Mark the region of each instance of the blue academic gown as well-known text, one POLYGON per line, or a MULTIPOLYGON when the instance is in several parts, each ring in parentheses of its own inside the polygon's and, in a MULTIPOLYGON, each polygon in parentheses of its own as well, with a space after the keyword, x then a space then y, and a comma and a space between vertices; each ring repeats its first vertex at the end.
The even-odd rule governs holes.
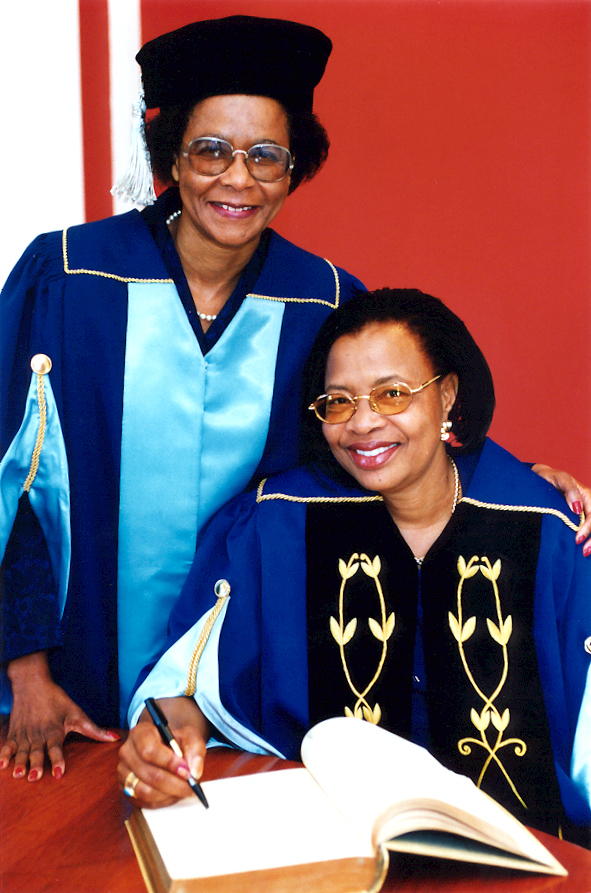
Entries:
MULTIPOLYGON (((306 534, 307 516, 312 507, 328 502, 339 506, 340 513, 358 511, 381 498, 365 491, 351 490, 301 468, 264 481, 257 491, 234 499, 208 525, 180 600, 172 614, 169 648, 137 690, 130 709, 130 726, 136 722, 146 696, 167 697, 193 693, 197 702, 217 731, 218 737, 240 748, 298 759, 300 743, 310 723, 306 599, 307 573, 306 534), (226 579, 231 591, 216 598, 216 582, 226 579)), ((528 547, 534 550, 533 625, 534 650, 548 722, 550 764, 553 759, 562 802, 570 819, 581 827, 591 823, 591 793, 590 774, 591 704, 589 687, 582 707, 591 658, 584 645, 591 631, 591 566, 575 543, 576 517, 565 507, 561 495, 500 447, 487 439, 479 457, 456 457, 463 488, 464 515, 471 510, 482 524, 481 557, 491 551, 486 526, 502 515, 504 525, 525 512, 536 526, 536 535, 528 547)), ((457 653, 457 644, 446 621, 439 632, 457 653)), ((478 622, 493 649, 499 650, 482 617, 478 622)), ((493 569, 506 560, 501 553, 489 556, 493 569)), ((503 576, 497 582, 503 606, 503 576)), ((465 725, 475 734, 468 711, 465 725)), ((496 638, 510 630, 505 617, 503 628, 496 638)))
MULTIPOLYGON (((297 462, 299 405, 302 366, 324 317, 363 285, 352 276, 271 232, 266 257, 258 279, 215 344, 204 356, 156 243, 140 212, 134 212, 36 238, 6 282, 1 298, 0 431, 2 455, 0 555, 8 542, 44 416, 42 444, 29 492, 32 524, 37 524, 37 546, 49 552, 42 611, 35 600, 43 585, 21 562, 23 599, 44 618, 21 644, 20 654, 48 647, 53 677, 98 724, 124 723, 130 694, 139 670, 160 653, 170 611, 190 568, 199 532, 213 513, 256 478, 288 468, 297 462), (49 356, 52 366, 48 375, 31 373, 32 356, 49 356), (45 608, 52 598, 57 605, 55 622, 45 608)), ((10 709, 10 693, 5 691, 4 710, 10 709)))

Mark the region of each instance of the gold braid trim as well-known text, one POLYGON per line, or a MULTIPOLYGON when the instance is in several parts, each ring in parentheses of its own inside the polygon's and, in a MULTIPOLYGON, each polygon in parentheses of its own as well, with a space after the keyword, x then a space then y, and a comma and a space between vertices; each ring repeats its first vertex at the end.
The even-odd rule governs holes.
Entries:
POLYGON ((299 298, 279 297, 264 295, 256 293, 249 293, 248 297, 284 303, 305 303, 303 304, 316 303, 325 305, 334 309, 338 308, 340 303, 340 282, 337 270, 333 264, 324 257, 325 262, 328 264, 332 271, 335 279, 335 298, 334 302, 318 298, 299 298))
POLYGON ((215 585, 215 590, 218 595, 217 601, 210 613, 205 623, 194 651, 189 666, 189 670, 186 687, 184 693, 185 696, 194 696, 196 685, 196 677, 199 661, 214 625, 230 592, 230 587, 227 581, 220 581, 215 585))
POLYGON ((146 279, 131 277, 124 277, 114 274, 101 271, 85 269, 84 268, 76 269, 70 269, 69 264, 67 250, 67 229, 64 229, 62 235, 62 244, 64 272, 69 275, 76 275, 83 274, 92 275, 117 281, 127 283, 131 282, 144 283, 169 283, 173 284, 173 280, 169 278, 150 279, 146 279))
POLYGON ((528 512, 553 515, 562 520, 565 525, 575 532, 578 531, 584 522, 585 518, 584 511, 581 515, 581 520, 578 526, 573 523, 565 514, 555 509, 542 507, 530 506, 516 506, 486 503, 469 497, 462 497, 461 502, 472 504, 472 505, 493 510, 497 510, 519 512, 528 512))
POLYGON ((260 483, 257 489, 257 503, 264 501, 277 500, 281 500, 299 503, 362 503, 383 501, 383 497, 379 495, 360 497, 349 497, 345 496, 341 497, 305 497, 291 496, 286 494, 280 493, 263 494, 263 488, 268 479, 264 478, 260 483))
POLYGON ((28 493, 35 478, 39 467, 39 459, 45 436, 47 416, 47 408, 44 391, 44 373, 37 373, 37 397, 39 409, 39 425, 35 445, 33 450, 30 468, 28 475, 23 486, 24 491, 28 493))

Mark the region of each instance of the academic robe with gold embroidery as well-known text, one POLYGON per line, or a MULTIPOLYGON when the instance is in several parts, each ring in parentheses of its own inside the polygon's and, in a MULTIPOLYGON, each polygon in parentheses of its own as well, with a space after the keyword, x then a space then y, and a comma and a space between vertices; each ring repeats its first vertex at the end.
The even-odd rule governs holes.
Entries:
POLYGON ((420 571, 379 497, 363 491, 348 489, 303 468, 264 481, 258 491, 233 500, 208 526, 180 600, 172 614, 169 648, 136 692, 130 711, 130 723, 136 722, 145 696, 166 697, 195 691, 196 700, 222 738, 239 747, 297 758, 302 737, 311 724, 332 715, 355 714, 405 736, 413 736, 412 700, 420 601, 430 750, 447 766, 467 775, 528 824, 556 833, 569 819, 581 828, 591 821, 591 795, 582 773, 571 777, 574 740, 585 741, 591 729, 577 728, 590 660, 584 644, 591 631, 591 566, 574 543, 576 520, 555 490, 489 439, 478 456, 456 457, 465 493, 448 526, 426 556, 420 571), (221 578, 231 586, 228 596, 217 598, 214 586, 221 578))
MULTIPOLYGON (((299 405, 302 367, 318 329, 328 314, 363 285, 352 276, 271 232, 260 272, 217 341, 204 355, 163 256, 143 215, 134 212, 38 237, 26 251, 2 290, 0 340, 0 556, 8 542, 6 593, 3 603, 4 660, 48 648, 53 677, 98 724, 124 724, 131 691, 141 668, 159 654, 166 636, 168 615, 191 566, 199 531, 215 512, 256 478, 292 467, 297 463, 299 405), (30 368, 35 355, 48 356, 52 370, 38 374, 30 368), (23 496, 25 480, 32 482, 27 496, 23 496)), ((155 208, 166 236, 164 199, 155 208)), ((10 695, 7 691, 2 710, 10 710, 10 695)))

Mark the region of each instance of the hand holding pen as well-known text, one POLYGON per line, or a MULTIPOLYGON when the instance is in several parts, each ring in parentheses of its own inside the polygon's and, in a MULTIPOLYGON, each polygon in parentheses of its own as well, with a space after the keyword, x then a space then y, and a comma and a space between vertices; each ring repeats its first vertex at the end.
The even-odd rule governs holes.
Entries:
MULTIPOLYGON (((157 703, 153 698, 147 698, 145 702, 147 710, 159 733, 163 742, 172 749, 178 757, 183 758, 183 753, 178 743, 174 737, 168 725, 167 720, 164 714, 157 703)), ((198 781, 191 775, 187 780, 193 791, 207 809, 209 806, 206 797, 198 781)))

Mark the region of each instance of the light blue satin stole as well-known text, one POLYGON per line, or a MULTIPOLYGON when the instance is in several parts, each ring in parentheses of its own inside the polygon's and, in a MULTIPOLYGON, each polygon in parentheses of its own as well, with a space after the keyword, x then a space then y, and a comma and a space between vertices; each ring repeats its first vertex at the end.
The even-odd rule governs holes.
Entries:
POLYGON ((283 302, 247 297, 217 343, 204 357, 173 284, 164 282, 130 284, 124 390, 121 463, 118 571, 118 637, 121 720, 123 725, 133 687, 142 668, 157 658, 164 642, 170 610, 177 599, 192 563, 199 531, 218 509, 247 486, 262 457, 268 432, 278 348, 284 309, 283 302))

